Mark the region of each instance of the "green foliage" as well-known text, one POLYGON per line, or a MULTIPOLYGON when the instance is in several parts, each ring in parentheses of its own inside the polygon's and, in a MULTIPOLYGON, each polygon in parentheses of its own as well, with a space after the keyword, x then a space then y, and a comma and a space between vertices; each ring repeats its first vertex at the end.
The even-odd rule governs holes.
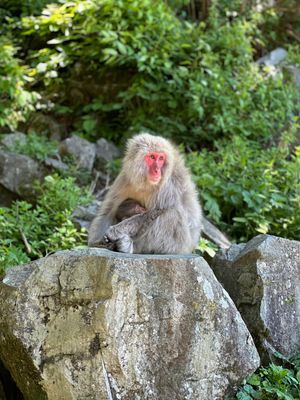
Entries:
MULTIPOLYGON (((261 368, 249 378, 245 384, 237 394, 235 398, 238 400, 298 400, 300 397, 300 373, 299 364, 295 363, 289 363, 290 368, 285 367, 271 363, 267 368, 261 368)), ((299 362, 299 355, 298 360, 299 362)))
POLYGON ((58 105, 69 107, 73 100, 63 88, 67 87, 65 78, 69 76, 71 86, 74 79, 87 80, 85 95, 77 98, 74 113, 77 118, 76 127, 90 137, 97 135, 97 127, 101 127, 109 138, 117 140, 133 131, 146 128, 194 145, 217 138, 239 135, 255 138, 266 138, 283 127, 287 119, 291 119, 295 112, 296 93, 293 85, 283 81, 281 74, 273 76, 268 69, 264 69, 253 63, 252 37, 257 30, 257 22, 255 18, 249 21, 239 18, 230 23, 218 16, 218 11, 212 12, 207 27, 202 23, 197 25, 178 18, 163 0, 120 0, 116 2, 109 0, 76 0, 59 5, 50 5, 40 17, 23 18, 23 28, 32 39, 37 39, 42 45, 38 53, 33 53, 32 64, 37 80, 41 79, 55 98, 58 105), (102 88, 110 82, 110 91, 102 88), (91 87, 90 77, 96 82, 91 87))
POLYGON ((20 201, 15 202, 11 208, 0 208, 0 272, 14 265, 20 264, 36 258, 42 257, 49 253, 62 249, 68 249, 76 246, 85 244, 86 240, 86 232, 82 230, 78 232, 71 221, 71 214, 74 208, 79 204, 87 204, 91 199, 85 191, 75 185, 73 178, 67 178, 63 179, 55 175, 46 177, 43 184, 39 184, 37 188, 39 193, 36 205, 29 204, 28 202, 20 201))
POLYGON ((300 26, 300 4, 298 0, 276 0, 273 7, 266 7, 262 13, 260 18, 261 22, 260 24, 262 33, 262 39, 270 49, 275 48, 279 46, 286 45, 286 43, 299 44, 300 26))
POLYGON ((19 62, 15 57, 16 49, 11 42, 6 37, 2 36, 0 39, 0 127, 8 127, 12 129, 17 127, 18 122, 24 121, 27 114, 34 109, 34 104, 39 97, 37 93, 26 90, 25 85, 31 80, 28 68, 21 66, 19 62))
MULTIPOLYGON (((297 92, 288 74, 274 73, 274 69, 257 65, 254 60, 262 50, 268 50, 267 43, 274 44, 291 34, 291 30, 279 27, 284 18, 294 34, 299 29, 289 23, 297 17, 297 13, 277 13, 272 10, 254 14, 244 7, 247 2, 240 0, 212 0, 208 20, 199 24, 187 21, 187 0, 91 0, 55 1, 36 17, 48 0, 3 0, 0 7, 0 24, 2 16, 0 47, 0 127, 15 129, 20 122, 25 122, 36 101, 42 96, 40 107, 53 106, 51 113, 71 131, 94 140, 100 134, 119 142, 140 129, 152 130, 194 149, 205 148, 200 154, 192 153, 187 158, 201 192, 204 207, 209 216, 237 241, 246 240, 259 232, 268 233, 299 239, 299 148, 294 150, 284 140, 278 147, 269 143, 291 124, 299 106, 297 92), (29 15, 19 22, 20 15, 29 15), (39 90, 40 96, 30 90, 39 90)), ((56 177, 40 189, 40 193, 36 206, 23 202, 15 203, 11 209, 2 208, 0 215, 0 261, 2 268, 44 255, 48 252, 82 242, 82 233, 77 233, 69 219, 70 211, 77 203, 80 193, 71 191, 76 187, 73 181, 56 177), (30 245, 30 252, 26 246, 26 239, 30 245)), ((29 134, 25 145, 17 144, 12 150, 42 160, 56 152, 55 145, 38 134, 29 134)), ((79 182, 87 183, 89 176, 74 163, 64 175, 73 174, 79 182)), ((290 51, 289 61, 300 65, 298 51, 295 45, 290 51)), ((296 5, 297 0, 277 0, 279 11, 283 7, 296 5)), ((199 251, 215 251, 207 241, 201 240, 199 251)), ((113 176, 119 168, 115 161, 108 166, 113 176)))
POLYGON ((206 239, 202 238, 200 238, 199 244, 197 250, 196 248, 196 253, 197 253, 202 256, 205 252, 206 253, 211 257, 214 257, 218 249, 216 245, 212 242, 206 239))
POLYGON ((231 142, 216 142, 217 151, 211 152, 204 150, 200 153, 192 153, 187 156, 188 163, 195 177, 195 181, 200 190, 203 206, 209 216, 216 222, 234 239, 240 242, 248 240, 259 233, 267 233, 289 238, 300 239, 300 215, 299 211, 300 199, 300 148, 296 147, 294 152, 290 152, 288 144, 282 143, 280 147, 275 146, 268 149, 261 148, 257 143, 235 136, 231 142))
POLYGON ((39 191, 39 198, 38 203, 47 211, 49 215, 53 215, 54 218, 58 211, 58 213, 66 210, 71 211, 80 203, 82 205, 87 205, 91 200, 91 198, 85 190, 76 186, 74 182, 74 178, 71 177, 63 179, 56 175, 46 177, 44 182, 42 185, 38 185, 37 188, 39 191))
POLYGON ((26 155, 30 157, 39 161, 44 161, 48 157, 54 156, 57 152, 57 147, 58 143, 52 140, 48 140, 45 136, 34 133, 29 133, 26 137, 26 142, 22 143, 18 141, 8 148, 9 150, 17 153, 26 155))
POLYGON ((0 9, 0 22, 1 20, 1 16, 4 20, 4 17, 11 17, 23 15, 35 15, 41 12, 46 5, 50 3, 55 3, 59 0, 21 0, 1 0, 0 9))
POLYGON ((292 45, 288 46, 288 63, 291 64, 295 65, 298 68, 300 68, 300 45, 298 44, 296 45, 292 45))

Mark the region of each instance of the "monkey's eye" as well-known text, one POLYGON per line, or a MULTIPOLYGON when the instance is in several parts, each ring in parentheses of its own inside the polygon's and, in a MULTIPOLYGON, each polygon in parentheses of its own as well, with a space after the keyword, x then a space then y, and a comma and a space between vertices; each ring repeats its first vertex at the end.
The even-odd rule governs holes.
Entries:
POLYGON ((150 158, 154 160, 155 158, 153 154, 149 156, 151 157, 150 158))
POLYGON ((160 155, 159 160, 164 160, 164 158, 165 157, 161 156, 160 155))

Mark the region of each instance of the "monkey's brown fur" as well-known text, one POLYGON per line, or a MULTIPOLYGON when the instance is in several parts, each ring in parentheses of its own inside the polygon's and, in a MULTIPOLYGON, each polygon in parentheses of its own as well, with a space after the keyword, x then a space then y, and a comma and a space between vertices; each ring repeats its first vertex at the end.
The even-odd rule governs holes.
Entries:
POLYGON ((160 254, 173 253, 191 253, 197 245, 202 227, 202 212, 196 191, 189 172, 185 166, 184 162, 177 149, 166 139, 146 133, 141 133, 128 141, 126 154, 123 161, 122 170, 109 191, 97 216, 92 223, 89 233, 89 246, 97 246, 103 239, 121 242, 117 246, 117 250, 138 253, 155 253, 160 254), (147 179, 147 167, 144 161, 144 156, 150 152, 164 152, 166 156, 166 161, 162 169, 162 177, 158 185, 151 185, 147 179), (139 203, 147 211, 142 214, 135 215, 117 224, 118 220, 116 216, 120 205, 127 199, 131 199, 139 203), (128 236, 128 223, 130 224, 132 233, 128 236), (128 240, 132 241, 123 245, 128 240))

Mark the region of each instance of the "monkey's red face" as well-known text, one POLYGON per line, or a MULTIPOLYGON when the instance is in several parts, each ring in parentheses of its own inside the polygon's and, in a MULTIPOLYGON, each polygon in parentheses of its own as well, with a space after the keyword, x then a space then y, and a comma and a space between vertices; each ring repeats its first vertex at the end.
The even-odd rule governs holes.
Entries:
POLYGON ((166 159, 166 154, 162 152, 150 152, 145 155, 144 159, 148 169, 148 181, 152 184, 157 184, 160 182, 162 175, 162 169, 165 163, 166 159))

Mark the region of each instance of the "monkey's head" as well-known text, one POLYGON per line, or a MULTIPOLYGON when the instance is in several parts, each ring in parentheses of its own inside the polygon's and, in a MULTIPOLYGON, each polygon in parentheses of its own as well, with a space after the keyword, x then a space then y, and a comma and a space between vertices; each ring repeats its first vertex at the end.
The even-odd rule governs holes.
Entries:
POLYGON ((154 187, 162 184, 170 177, 174 163, 174 155, 176 154, 176 150, 170 142, 163 138, 146 133, 142 133, 128 140, 127 145, 127 151, 124 160, 124 168, 127 173, 127 178, 134 183, 135 187, 138 184, 143 187, 148 184, 154 187))

